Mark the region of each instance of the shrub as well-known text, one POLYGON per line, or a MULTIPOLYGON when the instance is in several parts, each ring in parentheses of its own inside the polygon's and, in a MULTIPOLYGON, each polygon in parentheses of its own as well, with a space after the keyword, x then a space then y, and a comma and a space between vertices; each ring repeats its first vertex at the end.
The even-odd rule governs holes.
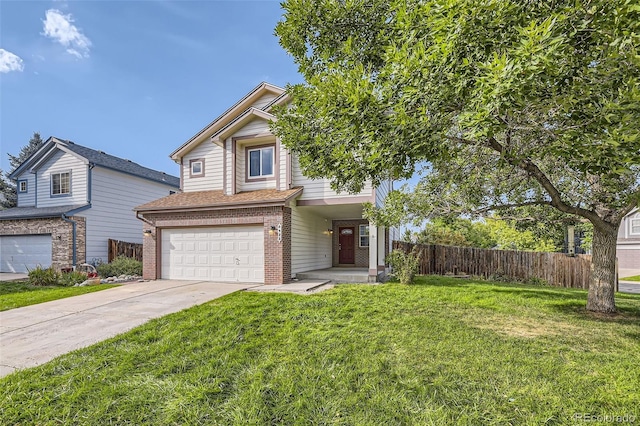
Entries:
POLYGON ((73 271, 68 273, 61 273, 59 280, 59 285, 66 286, 68 287, 83 282, 87 279, 87 275, 83 273, 77 271, 73 271))
POLYGON ((113 276, 126 275, 142 275, 142 262, 123 256, 119 256, 110 263, 104 263, 97 266, 97 270, 99 275, 104 278, 113 276))
POLYGON ((34 269, 28 269, 28 277, 30 285, 39 286, 51 286, 58 285, 59 281, 60 275, 58 271, 51 267, 47 268, 43 268, 40 266, 38 266, 34 269))
POLYGON ((411 252, 406 253, 401 250, 394 250, 386 257, 386 261, 390 264, 393 269, 393 272, 402 284, 409 284, 413 283, 415 275, 416 275, 419 269, 420 257, 417 247, 414 247, 411 252))

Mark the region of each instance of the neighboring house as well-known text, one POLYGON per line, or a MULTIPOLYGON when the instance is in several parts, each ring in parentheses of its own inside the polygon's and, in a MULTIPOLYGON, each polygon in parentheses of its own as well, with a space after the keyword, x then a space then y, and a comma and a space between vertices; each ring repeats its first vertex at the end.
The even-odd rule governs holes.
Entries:
POLYGON ((145 223, 144 256, 144 277, 148 279, 165 278, 256 282, 270 284, 287 283, 300 272, 342 266, 360 267, 373 281, 385 268, 385 255, 389 252, 393 231, 374 226, 362 218, 363 203, 368 202, 381 205, 392 188, 390 181, 374 189, 369 183, 360 194, 335 193, 325 179, 311 180, 302 175, 296 156, 286 150, 269 130, 269 122, 276 119, 270 112, 273 106, 289 102, 284 89, 263 82, 170 155, 180 166, 182 192, 136 207, 138 215, 145 223))
POLYGON ((25 161, 9 176, 17 182, 18 207, 0 211, 0 272, 24 272, 39 265, 44 266, 69 267, 89 261, 107 261, 108 238, 136 243, 142 243, 142 224, 136 218, 133 208, 141 202, 149 201, 179 190, 179 179, 162 172, 143 167, 131 161, 117 157, 67 141, 51 137, 46 142, 44 146, 25 161))
POLYGON ((619 268, 628 269, 640 269, 640 210, 636 209, 631 212, 623 219, 619 229, 617 241, 617 250, 618 264, 619 268))

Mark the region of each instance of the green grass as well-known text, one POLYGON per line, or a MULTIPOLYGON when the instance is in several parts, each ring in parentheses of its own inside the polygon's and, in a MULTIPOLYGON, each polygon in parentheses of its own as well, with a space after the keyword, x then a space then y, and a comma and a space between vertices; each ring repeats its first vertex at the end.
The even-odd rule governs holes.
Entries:
POLYGON ((40 286, 34 286, 22 281, 0 282, 0 311, 3 311, 16 308, 74 296, 103 290, 114 287, 114 285, 103 285, 78 287, 40 286))
POLYGON ((439 425, 576 424, 573 414, 640 416, 640 296, 617 295, 620 313, 614 316, 595 315, 585 312, 586 291, 427 277, 417 285, 348 285, 308 296, 240 292, 154 321, 110 340, 61 357, 40 367, 17 372, 0 380, 0 424, 142 424, 163 425, 234 424, 439 425))
POLYGON ((625 278, 621 278, 621 280, 628 281, 636 281, 640 282, 640 275, 636 275, 636 276, 627 277, 625 278))

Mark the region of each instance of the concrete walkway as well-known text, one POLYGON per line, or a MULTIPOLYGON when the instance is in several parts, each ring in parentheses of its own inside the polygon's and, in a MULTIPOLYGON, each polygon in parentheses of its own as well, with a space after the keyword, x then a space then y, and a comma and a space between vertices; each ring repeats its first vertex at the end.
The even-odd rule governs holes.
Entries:
POLYGON ((58 356, 93 344, 127 331, 152 319, 182 310, 220 297, 233 292, 255 287, 257 284, 221 283, 194 281, 157 280, 149 282, 130 284, 111 289, 0 312, 0 378, 18 369, 33 367, 47 362, 58 356))
POLYGON ((20 273, 7 273, 3 272, 1 273, 0 274, 0 282, 4 281, 26 280, 28 278, 28 274, 20 273))

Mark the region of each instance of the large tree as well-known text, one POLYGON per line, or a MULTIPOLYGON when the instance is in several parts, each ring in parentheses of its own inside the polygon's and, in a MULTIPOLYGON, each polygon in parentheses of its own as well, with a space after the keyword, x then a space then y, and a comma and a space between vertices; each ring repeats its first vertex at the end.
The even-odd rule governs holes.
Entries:
POLYGON ((284 19, 275 27, 282 46, 292 55, 307 83, 288 87, 294 103, 279 110, 273 128, 288 148, 297 154, 304 172, 312 177, 327 176, 338 190, 358 191, 367 179, 376 184, 385 179, 409 177, 419 162, 430 161, 430 171, 421 183, 425 200, 443 210, 483 212, 500 209, 500 215, 512 214, 507 209, 528 209, 528 213, 540 216, 560 214, 585 219, 593 224, 593 267, 586 309, 603 312, 615 312, 614 292, 616 236, 622 218, 640 203, 640 176, 640 5, 627 0, 529 1, 487 0, 346 0, 342 1, 284 0, 284 19))
POLYGON ((8 153, 10 168, 8 172, 4 173, 0 170, 0 191, 1 197, 0 204, 5 208, 15 207, 17 204, 17 200, 16 185, 9 177, 24 161, 44 145, 44 142, 38 132, 34 132, 27 145, 23 146, 17 156, 8 153))

